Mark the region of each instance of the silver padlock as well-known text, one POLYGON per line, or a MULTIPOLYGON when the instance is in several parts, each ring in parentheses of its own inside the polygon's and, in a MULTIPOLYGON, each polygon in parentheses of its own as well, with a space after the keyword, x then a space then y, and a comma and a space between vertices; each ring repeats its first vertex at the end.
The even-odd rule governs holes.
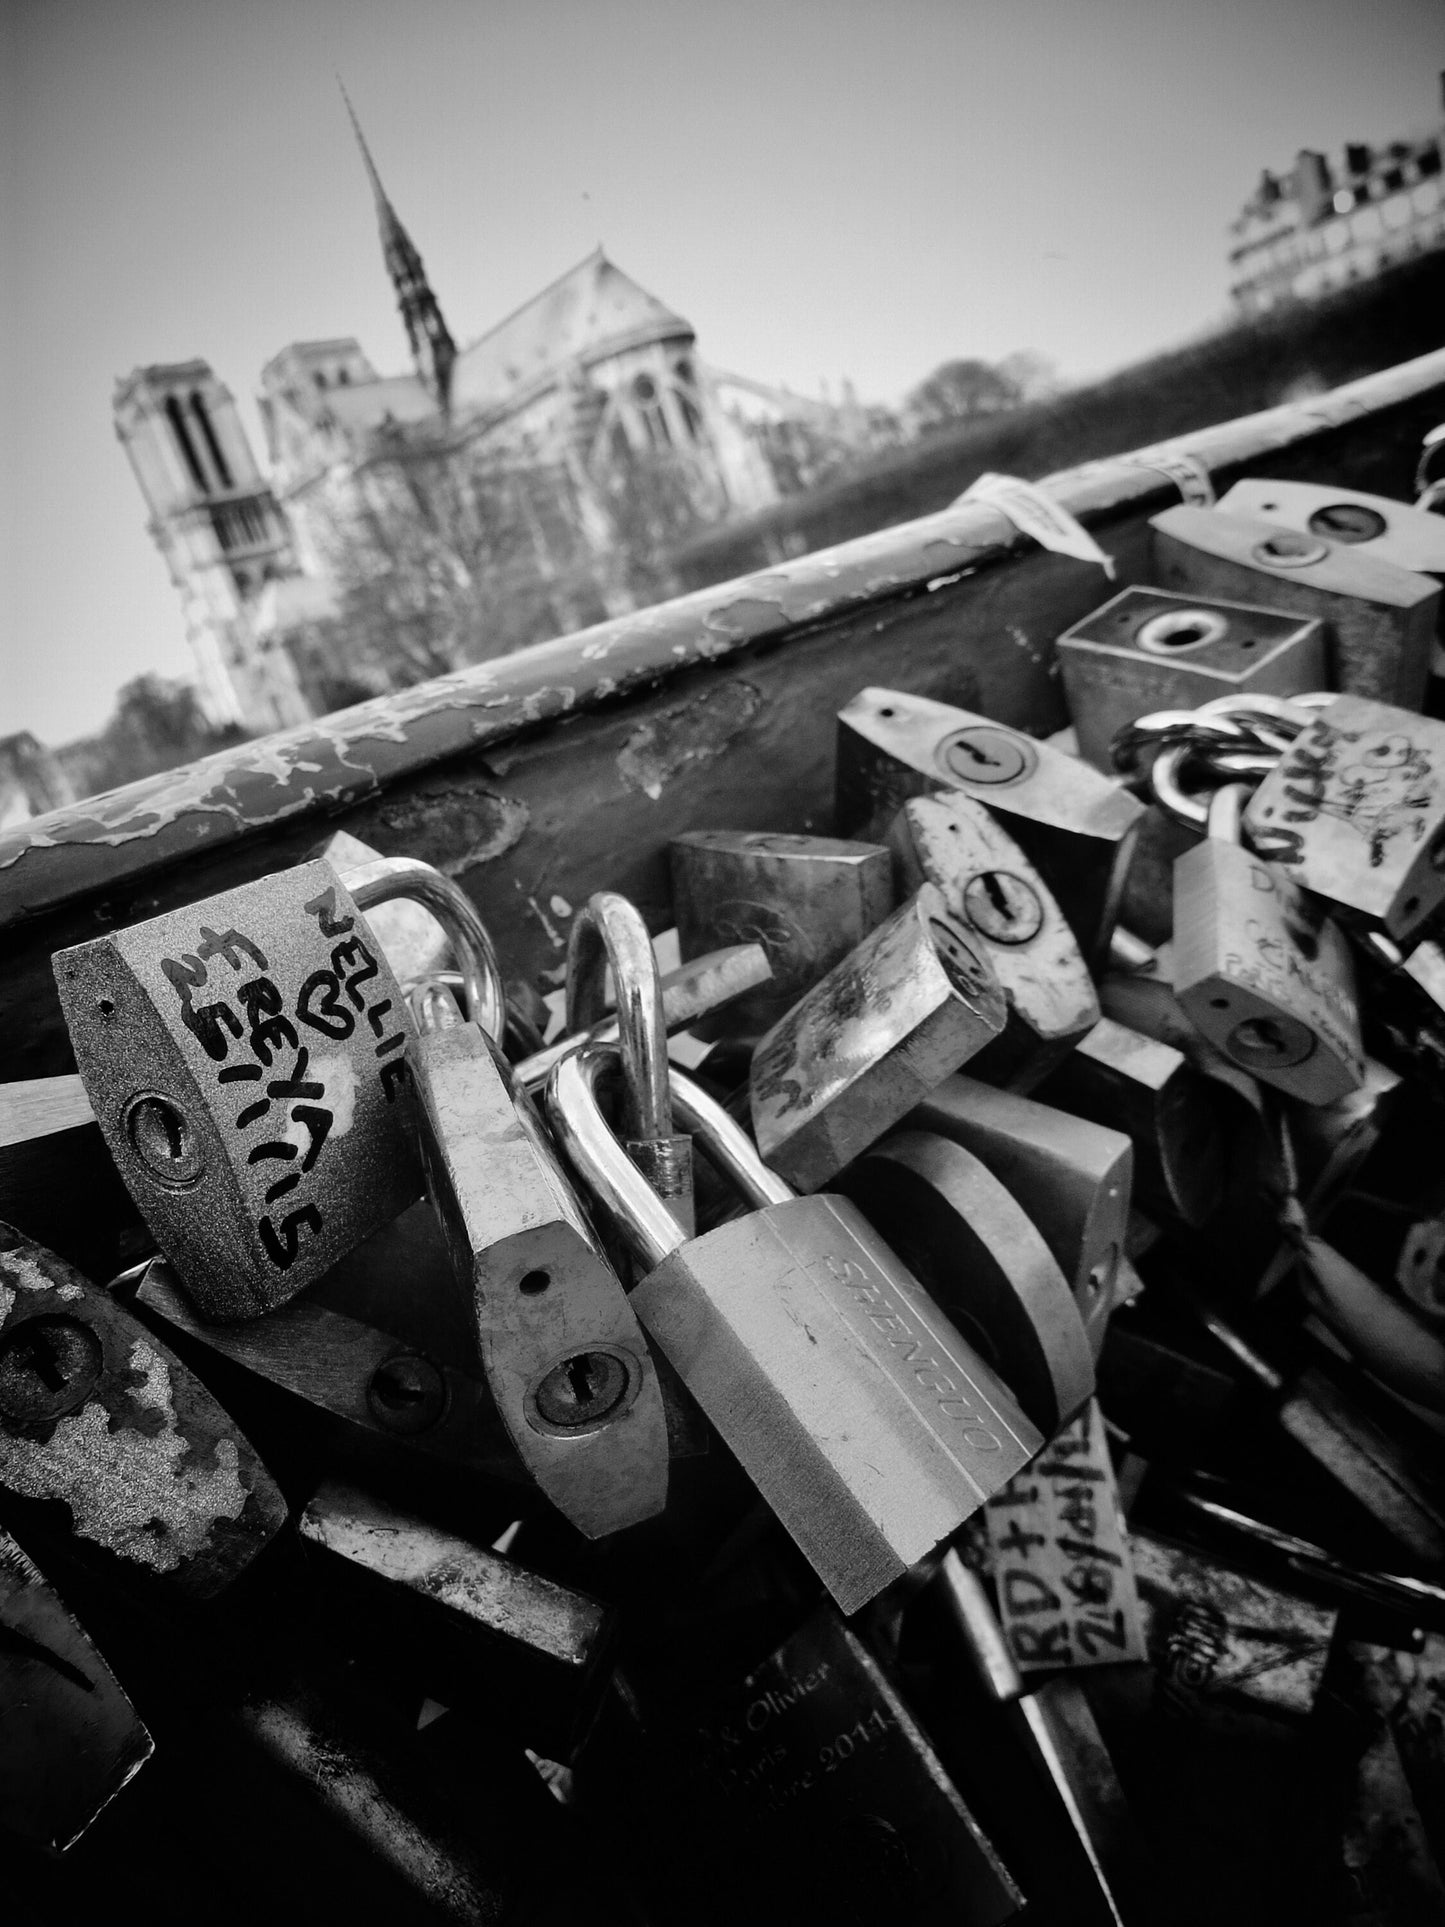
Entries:
POLYGON ((668 1468, 667 1429, 660 1388, 645 1341, 620 1281, 607 1261, 529 1099, 515 1087, 501 1053, 479 1026, 457 1021, 421 1036, 413 1046, 422 1160, 429 1196, 445 1233, 455 1277, 468 1296, 474 1341, 498 1411, 521 1460, 546 1495, 586 1537, 602 1536, 658 1514, 666 1503, 668 1468))
POLYGON ((953 919, 968 930, 986 954, 1004 992, 1009 1012, 1004 1032, 971 1059, 973 1074, 986 1081, 1026 1092, 1097 1022, 1100 1012, 1088 966, 1053 894, 1015 841, 976 799, 959 792, 909 800, 887 832, 901 895, 910 894, 927 882, 938 888, 953 919))
POLYGON ((406 1048, 411 1029, 402 994, 362 916, 362 906, 409 894, 449 917, 475 1003, 501 1027, 500 980, 475 911, 456 886, 423 863, 383 858, 353 874, 358 897, 329 865, 317 860, 59 953, 53 959, 60 1000, 87 1095, 116 1166, 153 1234, 203 1311, 213 1318, 248 1318, 286 1301, 414 1199, 420 1189, 406 1048))
POLYGON ((623 1146, 689 1235, 694 1225, 692 1150, 688 1137, 672 1130, 666 1032, 657 962, 645 922, 633 904, 616 892, 596 892, 573 921, 568 947, 566 989, 566 1029, 573 1034, 584 1032, 604 1015, 604 971, 609 965, 616 991, 619 1054, 623 1065, 622 1102, 623 1146))
POLYGON ((927 1131, 909 1130, 890 1135, 857 1160, 840 1176, 838 1190, 853 1201, 953 1323, 1014 1393, 1026 1414, 1048 1438, 1075 1415, 1094 1390, 1094 1362, 1084 1327, 1068 1283, 1043 1238, 1014 1198, 978 1158, 950 1139, 927 1131))
POLYGON ((1200 596, 1189 597, 1146 586, 1125 589, 1058 637, 1056 648, 1065 696, 1081 755, 1097 768, 1111 772, 1110 744, 1119 730, 1149 711, 1192 709, 1217 696, 1263 691, 1285 696, 1326 687, 1328 676, 1325 628, 1319 619, 1200 596))
POLYGON ((609 1052, 592 1046, 562 1061, 548 1086, 548 1114, 569 1163, 649 1271, 631 1297, 639 1317, 846 1614, 855 1611, 944 1539, 1039 1450, 1042 1437, 852 1204, 835 1197, 798 1198, 760 1159, 744 1133, 714 1101, 674 1071, 674 1107, 713 1163, 754 1209, 689 1242, 602 1122, 593 1087, 609 1066, 609 1052))
POLYGON ((1251 849, 1298 884, 1362 922, 1381 925, 1398 944, 1411 945, 1445 900, 1445 724, 1388 704, 1344 695, 1333 698, 1290 743, 1244 808, 1243 829, 1251 849))
POLYGON ((1174 868, 1173 989, 1180 1004, 1197 1029, 1241 1069, 1304 1103, 1329 1104, 1361 1088, 1364 1067, 1353 959, 1343 932, 1287 876, 1241 847, 1241 810, 1248 791, 1241 785, 1227 785, 1212 793, 1206 839, 1177 859, 1174 868))
POLYGON ((757 1033, 777 1021, 800 995, 821 978, 888 916, 895 905, 888 853, 878 845, 797 834, 717 831, 687 832, 669 844, 673 908, 682 956, 689 959, 719 944, 755 941, 764 944, 773 970, 771 983, 736 1004, 730 1013, 729 1027, 757 1033))
POLYGON ((871 834, 884 830, 909 797, 958 788, 985 805, 1022 847, 1054 893, 1090 964, 1103 960, 1118 911, 1130 859, 1144 814, 1142 805, 1117 782, 1050 745, 983 716, 905 692, 874 687, 862 690, 839 714, 837 766, 837 827, 842 834, 871 834))
POLYGON ((1384 560, 1414 573, 1445 579, 1445 519, 1400 500, 1332 484, 1244 477, 1232 485, 1217 505, 1221 513, 1260 518, 1384 560))
POLYGON ((962 1073, 945 1080, 908 1116, 907 1125, 948 1137, 972 1152, 1012 1194, 1042 1236, 1069 1282, 1095 1359, 1101 1350, 1115 1299, 1128 1228, 1134 1158, 1132 1142, 1124 1133, 1010 1092, 998 1091, 962 1073))
POLYGON ((1004 1030, 1005 998, 987 958, 969 933, 949 916, 940 891, 926 884, 812 990, 761 1040, 752 1059, 749 1094, 753 1128, 763 1159, 800 1190, 816 1190, 899 1120, 933 1087, 1004 1030))
POLYGON ((1424 700, 1442 594, 1437 583, 1368 553, 1284 527, 1269 519, 1179 505, 1151 518, 1153 564, 1160 587, 1237 600, 1320 618, 1330 629, 1333 685, 1355 696, 1416 708, 1424 700))

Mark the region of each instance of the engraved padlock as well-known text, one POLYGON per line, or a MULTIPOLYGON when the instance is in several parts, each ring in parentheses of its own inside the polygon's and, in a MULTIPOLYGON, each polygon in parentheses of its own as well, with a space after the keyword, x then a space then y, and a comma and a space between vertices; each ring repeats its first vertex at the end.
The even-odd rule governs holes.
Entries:
POLYGON ((567 954, 566 1029, 573 1034, 584 1032, 603 1016, 604 971, 609 966, 615 987, 619 1053, 623 1070, 622 1106, 623 1147, 690 1236, 695 1223, 691 1142, 686 1135, 673 1131, 666 1034, 658 966, 646 925, 636 907, 616 892, 596 892, 573 921, 567 954))
POLYGON ((945 1080, 908 1116, 907 1125, 949 1137, 969 1150, 1005 1185, 1038 1230, 1070 1283, 1095 1359, 1101 1351, 1115 1297, 1125 1245, 1133 1179, 1134 1151, 1126 1134, 1010 1092, 998 1091, 962 1073, 945 1080))
POLYGON ((764 1160, 800 1190, 815 1190, 897 1122, 936 1084, 967 1061, 1005 1028, 1005 998, 987 958, 965 929, 949 916, 940 891, 926 884, 797 1004, 759 1043, 752 1059, 749 1096, 754 1133, 764 1160))
POLYGON ((1004 1031, 971 1059, 971 1072, 983 1080, 1026 1092, 1094 1025, 1100 1012, 1089 968, 1052 892, 1017 844, 981 804, 960 792, 909 800, 887 832, 901 895, 910 894, 926 883, 937 886, 953 919, 968 929, 995 969, 1009 1012, 1004 1031))
POLYGON ((837 761, 837 828, 845 835, 882 833, 908 798, 946 788, 962 790, 984 804, 1019 843, 1051 889, 1091 964, 1102 959, 1117 915, 1130 859, 1144 813, 1140 802, 1103 773, 1049 745, 988 718, 926 698, 883 688, 865 688, 840 712, 837 761))
POLYGON ((63 1011, 85 1088, 113 1158, 141 1214, 204 1314, 245 1319, 286 1301, 414 1199, 420 1190, 406 1049, 411 1026, 400 990, 364 920, 362 906, 411 895, 448 918, 475 1006, 501 1027, 500 980, 476 912, 458 888, 426 864, 383 858, 353 873, 357 895, 328 864, 317 860, 56 954, 53 963, 63 1011))
POLYGON ((1242 848, 1241 809, 1248 792, 1242 785, 1225 785, 1210 798, 1207 838, 1177 859, 1174 868, 1173 989, 1180 1004, 1196 1028, 1241 1069, 1306 1104, 1329 1104, 1361 1087, 1364 1069, 1353 959, 1345 936, 1321 908, 1278 869, 1242 848))
POLYGON ((906 1130, 887 1137, 851 1164, 838 1180, 838 1190, 853 1201, 932 1298, 1015 1395, 1027 1415, 1048 1438, 1071 1419, 1094 1391, 1094 1363, 1084 1326, 1067 1281, 1042 1236, 1006 1188, 962 1145, 930 1131, 906 1130))
POLYGON ((11 1537, 0 1529, 0 1753, 0 1807, 7 1833, 48 1854, 60 1853, 75 1843, 115 1795, 129 1783, 155 1750, 150 1735, 99 1650, 40 1571, 11 1537))
POLYGON ((1367 552, 1285 527, 1270 519, 1179 505, 1151 518, 1153 565, 1158 583, 1168 589, 1223 597, 1322 619, 1330 633, 1332 685, 1355 696, 1416 708, 1425 695, 1441 598, 1440 586, 1431 580, 1367 552))
POLYGON ((108 1292, 95 1286, 54 1254, 0 1223, 0 1492, 24 1506, 38 1536, 54 1536, 105 1572, 142 1576, 194 1598, 210 1597, 235 1580, 286 1522, 285 1501, 246 1437, 191 1370, 108 1292))
POLYGON ((669 845, 673 910, 684 960, 721 944, 754 941, 764 944, 773 970, 771 983, 732 1006, 729 1027, 755 1033, 766 1029, 892 912, 894 901, 889 855, 880 845, 796 834, 708 830, 676 836, 669 845))
POLYGON ((1411 945, 1445 900, 1445 724, 1388 704, 1342 694, 1329 701, 1287 747, 1244 807, 1244 837, 1259 855, 1303 887, 1365 924, 1380 924, 1398 944, 1411 945))
POLYGON ((546 1495, 585 1536, 598 1537, 656 1515, 667 1501, 668 1432, 657 1376, 635 1315, 528 1098, 516 1086, 499 1050, 478 1026, 454 1019, 450 1024, 423 1033, 413 1044, 422 1164, 430 1198, 446 1236, 456 1282, 466 1294, 477 1351, 499 1414, 521 1460, 546 1495))
POLYGON ((645 1326, 845 1613, 855 1611, 949 1535, 1040 1448, 1041 1438, 1011 1397, 851 1204, 834 1196, 797 1197, 760 1159, 745 1134, 712 1099, 674 1070, 674 1108, 719 1171, 754 1209, 689 1242, 603 1123, 593 1088, 610 1063, 606 1050, 590 1046, 562 1061, 548 1086, 548 1115, 570 1165, 649 1271, 630 1299, 645 1326))
POLYGON ((1189 597, 1146 586, 1125 589, 1059 636, 1056 647, 1065 696, 1081 755, 1100 770, 1111 771, 1110 745, 1118 730, 1150 711, 1192 709, 1218 696, 1263 691, 1285 696, 1326 687, 1328 676, 1325 627, 1318 619, 1199 596, 1189 597))

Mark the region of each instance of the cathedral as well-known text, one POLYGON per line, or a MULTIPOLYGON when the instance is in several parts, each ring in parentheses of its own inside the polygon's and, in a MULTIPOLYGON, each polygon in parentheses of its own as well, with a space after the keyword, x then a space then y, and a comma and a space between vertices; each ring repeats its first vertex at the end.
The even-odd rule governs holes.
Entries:
POLYGON ((291 343, 265 364, 259 398, 268 470, 259 467, 230 393, 204 360, 142 367, 116 385, 115 424, 147 504, 150 529, 182 599, 202 706, 210 722, 262 733, 425 675, 625 612, 670 591, 665 573, 647 562, 705 525, 766 508, 781 493, 777 453, 794 419, 824 413, 848 431, 847 412, 715 373, 699 362, 692 326, 617 267, 600 248, 468 346, 457 346, 417 250, 390 201, 353 112, 352 121, 376 206, 382 249, 412 353, 410 372, 380 375, 354 337, 291 343), (377 611, 371 634, 357 609, 377 611))

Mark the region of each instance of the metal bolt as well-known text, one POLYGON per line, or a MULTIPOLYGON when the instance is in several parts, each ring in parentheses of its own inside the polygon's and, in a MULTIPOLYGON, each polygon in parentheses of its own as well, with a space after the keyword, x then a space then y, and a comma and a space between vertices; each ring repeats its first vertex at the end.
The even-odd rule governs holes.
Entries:
POLYGON ((629 1391, 630 1375, 623 1360, 609 1352, 589 1351, 575 1354, 552 1369, 538 1385, 535 1395, 536 1412, 546 1425, 570 1430, 597 1425, 615 1412, 629 1391))
POLYGON ((437 1423, 445 1411, 447 1400, 446 1382, 436 1366, 419 1354, 404 1353, 387 1360, 375 1370, 367 1387, 367 1402, 373 1416, 387 1431, 406 1436, 419 1434, 437 1423))
POLYGON ((956 732, 942 744, 938 753, 941 766, 953 778, 975 785, 996 786, 1012 782, 1031 772, 1037 760, 1028 742, 1003 728, 989 723, 966 727, 956 732))
POLYGON ((40 1315, 10 1327, 0 1339, 0 1419, 9 1428, 52 1422, 84 1404, 104 1371, 104 1355, 100 1340, 88 1324, 68 1315, 40 1315))
POLYGON ((990 870, 974 875, 965 887, 962 902, 969 920, 980 933, 994 941, 1008 945, 1026 943, 1039 933, 1043 920, 1043 906, 1035 890, 1023 879, 1009 872, 990 870))

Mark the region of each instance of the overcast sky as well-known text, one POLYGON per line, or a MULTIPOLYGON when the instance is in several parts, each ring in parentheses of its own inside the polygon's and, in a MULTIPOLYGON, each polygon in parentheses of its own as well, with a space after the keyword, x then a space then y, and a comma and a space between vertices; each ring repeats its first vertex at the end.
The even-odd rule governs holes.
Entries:
POLYGON ((178 601, 144 526, 142 500, 111 427, 111 389, 136 364, 204 356, 236 395, 258 444, 253 395, 264 360, 290 340, 355 333, 384 373, 409 365, 379 253, 371 201, 333 77, 344 76, 392 199, 421 251, 455 338, 468 342, 601 241, 618 265, 689 319, 714 365, 810 391, 850 374, 864 396, 893 401, 946 357, 1036 349, 1071 377, 1105 369, 1193 333, 1226 307, 1225 228, 1264 165, 1285 167, 1299 147, 1388 138, 1438 121, 1445 17, 1436 0, 744 0, 0 0, 6 299, 0 372, 10 554, 0 596, 0 735, 23 727, 54 743, 100 726, 121 683, 142 672, 190 673, 178 601))

